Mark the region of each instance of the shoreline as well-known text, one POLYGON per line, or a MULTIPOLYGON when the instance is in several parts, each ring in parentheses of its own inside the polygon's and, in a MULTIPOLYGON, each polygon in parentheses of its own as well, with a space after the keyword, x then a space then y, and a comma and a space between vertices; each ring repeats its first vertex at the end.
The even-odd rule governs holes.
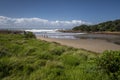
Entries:
POLYGON ((79 31, 71 30, 58 30, 59 32, 68 33, 82 33, 95 34, 102 34, 115 35, 120 35, 120 32, 114 31, 112 32, 108 31, 96 32, 84 32, 77 30, 79 31))
POLYGON ((115 44, 110 42, 104 41, 106 40, 92 39, 65 39, 51 38, 46 38, 41 36, 37 36, 36 35, 37 39, 44 40, 50 42, 55 42, 60 44, 63 45, 76 48, 81 49, 83 49, 97 53, 101 53, 105 51, 106 50, 120 50, 120 45, 115 44))

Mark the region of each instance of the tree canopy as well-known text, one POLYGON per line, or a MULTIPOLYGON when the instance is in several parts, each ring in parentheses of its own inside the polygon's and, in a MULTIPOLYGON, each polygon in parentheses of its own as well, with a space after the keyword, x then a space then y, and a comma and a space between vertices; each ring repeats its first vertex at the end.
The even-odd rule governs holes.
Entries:
POLYGON ((105 22, 93 25, 84 25, 86 24, 78 26, 77 26, 72 29, 73 30, 78 31, 91 32, 105 31, 120 31, 120 19, 117 20, 111 21, 109 21, 105 22))

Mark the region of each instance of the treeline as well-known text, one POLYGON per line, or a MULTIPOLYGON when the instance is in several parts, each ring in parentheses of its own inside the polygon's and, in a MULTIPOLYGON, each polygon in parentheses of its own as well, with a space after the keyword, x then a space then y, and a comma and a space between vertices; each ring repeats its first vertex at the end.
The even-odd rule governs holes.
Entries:
POLYGON ((108 31, 112 31, 110 32, 115 31, 120 31, 120 19, 112 21, 109 21, 105 22, 94 25, 82 25, 74 27, 72 30, 76 31, 89 32, 95 32, 108 31))

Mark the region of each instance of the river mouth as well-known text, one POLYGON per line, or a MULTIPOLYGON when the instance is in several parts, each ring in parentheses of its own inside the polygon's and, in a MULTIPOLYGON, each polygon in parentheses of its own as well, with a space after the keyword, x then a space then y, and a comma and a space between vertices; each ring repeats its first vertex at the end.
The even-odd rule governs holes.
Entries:
POLYGON ((38 36, 40 36, 48 38, 52 38, 65 39, 86 39, 95 40, 93 39, 105 40, 112 43, 119 45, 120 45, 120 35, 116 35, 106 34, 99 34, 85 33, 65 33, 59 32, 55 32, 53 33, 34 33, 38 36))
POLYGON ((27 31, 33 32, 36 36, 41 36, 47 38, 51 38, 66 39, 82 39, 95 40, 93 39, 105 40, 112 43, 119 45, 120 45, 120 35, 106 34, 91 33, 69 33, 59 32, 58 29, 29 29, 31 30, 24 30, 27 31))
POLYGON ((76 35, 74 36, 78 39, 92 39, 90 40, 94 39, 107 40, 105 41, 111 42, 115 44, 116 44, 120 45, 120 35, 116 35, 106 34, 85 34, 81 35, 76 35))

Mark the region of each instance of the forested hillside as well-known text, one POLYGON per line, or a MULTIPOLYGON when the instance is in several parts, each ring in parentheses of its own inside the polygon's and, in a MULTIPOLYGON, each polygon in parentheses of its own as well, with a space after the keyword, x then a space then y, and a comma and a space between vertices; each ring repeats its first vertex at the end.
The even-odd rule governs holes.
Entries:
POLYGON ((90 32, 94 32, 107 31, 120 31, 120 19, 117 20, 111 21, 109 21, 105 22, 94 25, 82 25, 74 27, 72 30, 77 31, 90 32))

